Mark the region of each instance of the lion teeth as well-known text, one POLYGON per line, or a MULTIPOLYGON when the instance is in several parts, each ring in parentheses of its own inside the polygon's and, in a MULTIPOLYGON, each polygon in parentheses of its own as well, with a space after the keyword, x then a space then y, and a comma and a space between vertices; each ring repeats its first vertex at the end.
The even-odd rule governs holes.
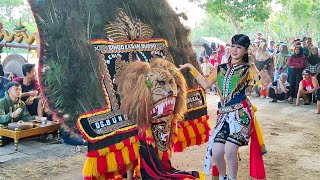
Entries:
POLYGON ((164 106, 163 104, 160 104, 158 108, 158 115, 163 114, 163 110, 164 106))

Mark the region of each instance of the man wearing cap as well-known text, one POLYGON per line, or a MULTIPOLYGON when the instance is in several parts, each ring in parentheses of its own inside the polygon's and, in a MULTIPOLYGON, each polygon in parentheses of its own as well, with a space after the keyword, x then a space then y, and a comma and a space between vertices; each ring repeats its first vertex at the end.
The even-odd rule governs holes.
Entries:
POLYGON ((273 99, 269 102, 277 102, 277 100, 283 101, 284 100, 288 98, 288 93, 290 88, 290 84, 287 82, 288 76, 286 73, 282 73, 279 77, 279 79, 270 84, 269 89, 269 94, 268 96, 273 99))
POLYGON ((303 79, 299 84, 299 87, 297 95, 296 104, 298 106, 300 105, 300 101, 303 99, 305 102, 304 105, 310 105, 311 103, 313 93, 315 93, 319 87, 319 84, 316 78, 314 77, 312 77, 310 70, 306 69, 302 71, 302 75, 303 79), (301 97, 302 99, 300 99, 301 97))
POLYGON ((22 89, 21 90, 21 85, 17 82, 10 82, 7 86, 6 90, 5 97, 0 100, 0 124, 6 126, 10 123, 12 122, 16 122, 20 120, 26 121, 35 120, 40 120, 40 117, 36 116, 31 116, 28 111, 25 104, 21 99, 22 89))

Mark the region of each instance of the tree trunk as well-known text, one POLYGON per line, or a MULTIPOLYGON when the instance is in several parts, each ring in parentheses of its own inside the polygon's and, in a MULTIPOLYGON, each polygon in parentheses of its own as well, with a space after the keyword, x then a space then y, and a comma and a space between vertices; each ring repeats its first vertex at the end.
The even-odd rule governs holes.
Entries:
POLYGON ((238 34, 240 33, 240 28, 234 17, 233 13, 227 12, 226 13, 229 18, 229 19, 231 22, 233 26, 235 33, 238 34))

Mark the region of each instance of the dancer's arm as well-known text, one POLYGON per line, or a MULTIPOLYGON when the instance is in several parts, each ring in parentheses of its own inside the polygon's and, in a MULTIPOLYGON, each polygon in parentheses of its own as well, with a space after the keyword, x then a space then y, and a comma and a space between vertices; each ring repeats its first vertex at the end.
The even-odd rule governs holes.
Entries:
POLYGON ((179 70, 181 70, 187 68, 191 70, 189 71, 198 82, 204 89, 211 87, 216 81, 217 77, 217 68, 214 68, 210 74, 208 78, 204 78, 197 70, 192 64, 188 63, 185 64, 180 66, 179 70))

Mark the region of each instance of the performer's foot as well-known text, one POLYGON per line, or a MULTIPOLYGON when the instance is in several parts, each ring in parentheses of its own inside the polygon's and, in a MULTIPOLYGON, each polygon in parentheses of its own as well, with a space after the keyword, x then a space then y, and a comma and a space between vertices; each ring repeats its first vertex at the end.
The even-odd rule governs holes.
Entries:
POLYGON ((227 176, 219 176, 219 180, 228 180, 227 176))

